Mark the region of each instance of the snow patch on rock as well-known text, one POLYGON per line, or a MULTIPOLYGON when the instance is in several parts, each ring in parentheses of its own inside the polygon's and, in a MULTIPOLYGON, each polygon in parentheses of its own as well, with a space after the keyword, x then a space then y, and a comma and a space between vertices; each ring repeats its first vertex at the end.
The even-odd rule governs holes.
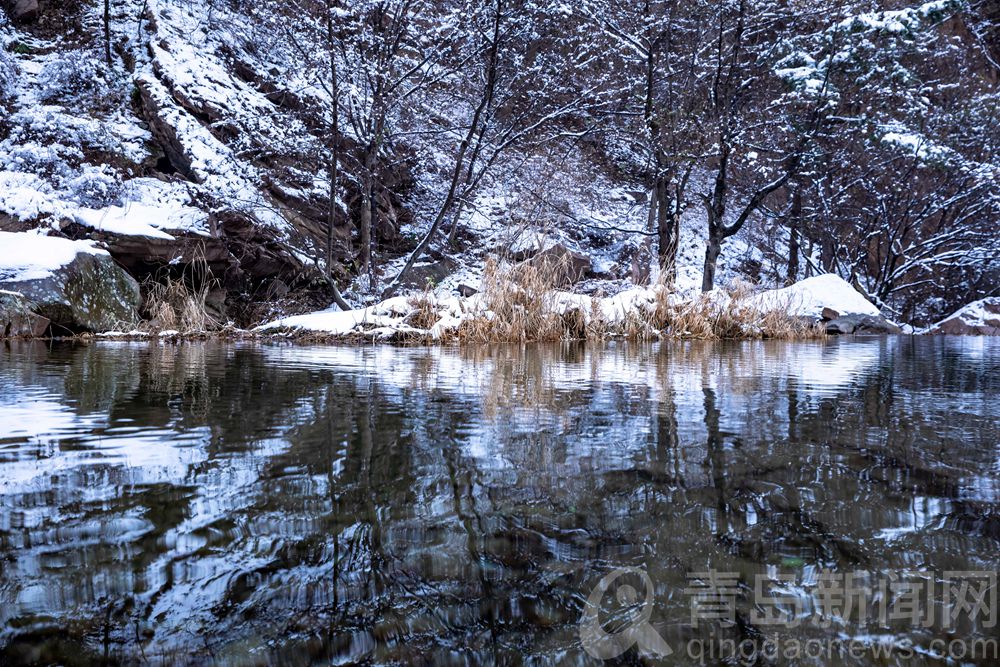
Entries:
POLYGON ((963 335, 1000 335, 1000 297, 989 297, 968 304, 940 322, 922 331, 921 333, 963 335))
POLYGON ((767 291, 750 298, 749 303, 755 307, 762 309, 785 309, 790 315, 820 319, 824 308, 832 309, 841 315, 852 314, 877 316, 881 314, 878 308, 867 300, 845 280, 834 274, 825 274, 805 279, 786 288, 767 291))
POLYGON ((43 279, 48 277, 55 271, 69 264, 81 253, 107 256, 107 252, 94 246, 91 241, 76 241, 30 233, 0 232, 0 280, 15 282, 43 279))

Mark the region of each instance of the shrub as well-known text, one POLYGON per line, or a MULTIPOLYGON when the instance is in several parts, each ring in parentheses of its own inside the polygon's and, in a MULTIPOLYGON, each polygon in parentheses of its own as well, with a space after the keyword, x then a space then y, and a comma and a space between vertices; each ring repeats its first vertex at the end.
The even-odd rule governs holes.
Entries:
POLYGON ((80 174, 69 180, 65 184, 72 194, 73 198, 81 205, 92 208, 102 208, 113 205, 119 205, 122 199, 123 187, 120 179, 104 165, 96 167, 89 165, 84 165, 80 174))
POLYGON ((44 82, 40 94, 40 99, 47 104, 83 105, 90 109, 101 111, 108 111, 121 107, 124 101, 124 88, 121 81, 117 80, 97 52, 81 50, 71 52, 52 59, 45 64, 39 77, 40 81, 44 82))

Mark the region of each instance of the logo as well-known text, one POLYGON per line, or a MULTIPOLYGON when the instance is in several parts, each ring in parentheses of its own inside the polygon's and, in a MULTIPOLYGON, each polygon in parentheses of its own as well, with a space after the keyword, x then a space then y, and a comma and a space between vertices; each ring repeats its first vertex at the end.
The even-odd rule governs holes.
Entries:
POLYGON ((645 571, 634 567, 625 567, 614 570, 603 577, 588 598, 580 624, 580 635, 585 651, 593 657, 606 660, 620 656, 636 644, 640 653, 658 657, 669 656, 673 651, 649 622, 654 605, 652 581, 645 571), (609 624, 615 626, 616 630, 609 632, 601 620, 601 603, 613 583, 626 574, 641 578, 645 594, 640 610, 635 614, 639 605, 637 592, 632 585, 624 583, 615 589, 615 598, 620 606, 623 617, 616 613, 609 624))

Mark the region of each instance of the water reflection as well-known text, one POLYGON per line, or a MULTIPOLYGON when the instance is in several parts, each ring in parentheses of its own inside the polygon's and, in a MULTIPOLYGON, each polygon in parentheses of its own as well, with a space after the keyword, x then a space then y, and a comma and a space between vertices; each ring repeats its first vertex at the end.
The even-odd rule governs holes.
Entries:
MULTIPOLYGON (((795 595, 806 596, 819 570, 996 570, 1000 531, 999 344, 975 339, 886 338, 802 343, 681 343, 656 346, 500 346, 468 349, 104 343, 78 346, 9 345, 0 358, 0 663, 328 664, 332 662, 597 662, 582 651, 577 631, 584 602, 598 579, 617 566, 641 566, 656 585, 653 623, 675 645, 710 629, 691 627, 686 574, 711 568, 739 573, 742 586, 736 625, 710 631, 737 639, 773 633, 751 621, 753 575, 781 569, 799 574, 795 595)), ((881 630, 920 644, 944 631, 898 627, 881 630)), ((848 625, 832 629, 800 628, 790 634, 854 636, 871 630, 848 625)), ((994 630, 971 623, 956 630, 958 637, 990 637, 994 630)), ((694 664, 686 655, 673 655, 670 664, 694 664)))

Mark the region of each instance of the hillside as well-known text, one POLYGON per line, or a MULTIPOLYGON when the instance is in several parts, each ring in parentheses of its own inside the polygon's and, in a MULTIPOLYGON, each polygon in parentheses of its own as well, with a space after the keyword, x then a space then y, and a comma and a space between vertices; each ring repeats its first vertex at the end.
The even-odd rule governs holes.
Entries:
POLYGON ((1000 221, 997 2, 942 0, 926 3, 833 2, 819 12, 783 2, 693 3, 680 13, 653 4, 646 12, 612 3, 371 2, 117 0, 104 2, 8 2, 0 22, 0 231, 56 235, 104 249, 142 288, 141 315, 149 318, 156 287, 180 282, 211 307, 214 320, 243 326, 326 307, 341 296, 352 307, 411 290, 476 288, 488 256, 516 262, 557 244, 590 259, 576 292, 608 295, 661 280, 689 293, 739 280, 774 288, 811 275, 836 272, 892 319, 924 325, 999 289, 997 225, 1000 221), (705 280, 706 251, 719 270, 705 280), (701 47, 718 42, 714 56, 701 47))

